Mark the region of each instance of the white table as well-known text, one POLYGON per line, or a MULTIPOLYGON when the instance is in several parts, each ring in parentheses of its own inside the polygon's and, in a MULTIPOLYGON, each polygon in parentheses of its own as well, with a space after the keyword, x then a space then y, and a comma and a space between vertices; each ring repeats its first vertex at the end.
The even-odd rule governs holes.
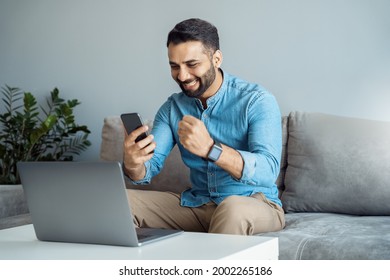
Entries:
POLYGON ((139 247, 129 247, 83 244, 52 242, 45 242, 37 240, 32 224, 18 227, 8 229, 0 230, 0 259, 7 260, 29 260, 33 259, 38 260, 125 260, 135 259, 140 260, 181 260, 236 259, 259 260, 271 260, 278 259, 278 239, 272 237, 227 235, 217 234, 188 232, 139 247))

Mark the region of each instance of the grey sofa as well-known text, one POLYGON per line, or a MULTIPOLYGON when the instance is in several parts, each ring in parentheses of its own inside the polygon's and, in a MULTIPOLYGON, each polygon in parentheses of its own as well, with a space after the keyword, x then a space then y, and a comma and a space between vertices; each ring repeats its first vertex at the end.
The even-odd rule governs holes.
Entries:
MULTIPOLYGON (((313 113, 293 112, 282 119, 283 127, 283 151, 280 174, 276 182, 279 188, 280 194, 286 214, 286 227, 281 231, 262 234, 266 236, 275 236, 279 238, 279 259, 385 259, 390 260, 390 123, 313 113)), ((136 186, 128 185, 129 188, 137 188, 179 192, 190 186, 188 170, 182 162, 177 148, 174 148, 167 160, 161 173, 155 177, 149 186, 136 186)), ((102 140, 100 158, 104 160, 121 161, 124 133, 119 116, 105 118, 102 133, 102 140)), ((10 194, 9 188, 2 193, 0 188, 0 228, 14 226, 30 222, 23 200, 23 194, 18 187, 11 192, 17 192, 17 203, 4 199, 4 193, 10 194)))
POLYGON ((0 185, 0 230, 3 229, 22 225, 31 223, 31 219, 22 186, 20 185, 0 185))
MULTIPOLYGON (((286 226, 282 231, 262 234, 266 236, 275 236, 279 238, 279 259, 390 259, 390 123, 328 115, 316 113, 293 112, 282 119, 283 127, 283 153, 280 173, 277 183, 286 214, 286 226)), ((174 148, 167 160, 161 173, 153 179, 150 186, 128 186, 132 188, 153 189, 180 192, 190 185, 188 177, 189 171, 182 162, 177 148, 174 148)), ((102 132, 101 159, 106 160, 122 160, 123 127, 118 117, 107 117, 102 132)))

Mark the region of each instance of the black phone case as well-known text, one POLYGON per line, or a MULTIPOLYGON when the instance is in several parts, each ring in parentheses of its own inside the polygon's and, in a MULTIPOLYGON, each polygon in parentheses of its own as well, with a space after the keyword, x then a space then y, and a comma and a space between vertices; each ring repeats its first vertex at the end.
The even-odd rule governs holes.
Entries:
MULTIPOLYGON (((139 114, 137 113, 125 113, 120 116, 126 130, 127 134, 129 134, 136 129, 142 126, 143 124, 142 120, 139 114)), ((136 142, 137 142, 147 137, 147 133, 143 133, 137 137, 135 141, 136 142)))

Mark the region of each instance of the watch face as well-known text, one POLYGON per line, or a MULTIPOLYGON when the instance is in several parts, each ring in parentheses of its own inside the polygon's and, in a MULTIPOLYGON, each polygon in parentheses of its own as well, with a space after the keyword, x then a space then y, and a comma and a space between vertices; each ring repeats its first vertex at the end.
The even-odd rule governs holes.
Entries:
POLYGON ((209 159, 210 158, 214 160, 216 160, 219 156, 221 152, 220 150, 216 149, 212 149, 209 155, 209 159))
POLYGON ((222 148, 216 145, 214 145, 211 150, 208 156, 208 158, 213 161, 214 161, 218 160, 220 155, 221 155, 222 151, 222 148))

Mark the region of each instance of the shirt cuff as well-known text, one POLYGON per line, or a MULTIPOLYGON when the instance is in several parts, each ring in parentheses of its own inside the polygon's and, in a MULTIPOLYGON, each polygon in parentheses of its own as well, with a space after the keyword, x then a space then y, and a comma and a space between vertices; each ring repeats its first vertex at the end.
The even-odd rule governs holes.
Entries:
POLYGON ((257 163, 256 155, 246 151, 242 151, 238 150, 243 160, 244 165, 243 168, 242 175, 240 179, 237 180, 246 184, 255 185, 256 185, 256 183, 253 179, 255 174, 256 168, 256 161, 257 163))
POLYGON ((127 181, 134 185, 145 185, 150 184, 151 178, 150 166, 150 162, 148 161, 149 162, 145 162, 144 166, 145 166, 146 173, 143 179, 139 180, 135 180, 131 179, 125 172, 124 169, 124 165, 122 162, 122 167, 123 173, 125 177, 126 181, 127 181))

